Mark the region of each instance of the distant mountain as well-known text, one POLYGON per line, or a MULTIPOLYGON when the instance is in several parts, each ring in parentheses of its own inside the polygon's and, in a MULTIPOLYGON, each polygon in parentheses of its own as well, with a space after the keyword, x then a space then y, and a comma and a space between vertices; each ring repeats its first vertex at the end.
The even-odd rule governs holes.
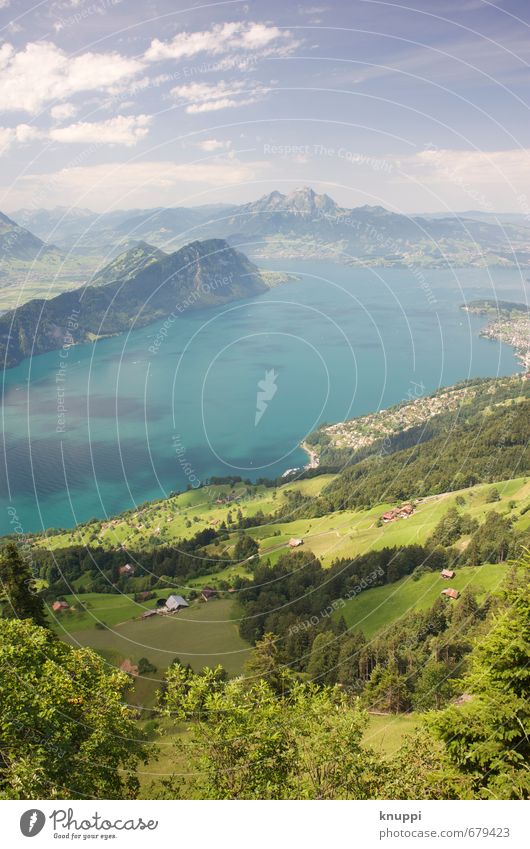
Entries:
MULTIPOLYGON (((154 259, 145 246, 139 253, 140 264, 145 260, 135 274, 125 258, 121 259, 122 278, 104 285, 90 286, 64 293, 50 300, 33 300, 0 317, 0 363, 5 367, 13 367, 26 357, 111 335, 142 326, 169 316, 176 318, 187 311, 213 306, 263 293, 270 285, 253 263, 222 240, 194 241, 173 254, 154 259)), ((105 276, 114 276, 106 269, 100 273, 105 276)))
MULTIPOLYGON (((164 250, 175 250, 193 239, 224 238, 234 247, 242 247, 252 258, 325 258, 354 265, 419 265, 427 267, 530 264, 530 229, 527 222, 496 220, 494 215, 490 216, 411 216, 393 213, 380 206, 363 206, 352 209, 341 207, 328 194, 318 194, 308 186, 286 194, 275 191, 253 202, 237 206, 178 207, 114 212, 90 217, 85 210, 77 211, 68 219, 51 210, 46 235, 62 247, 80 253, 115 255, 137 241, 145 241, 164 250)), ((44 212, 38 210, 30 220, 40 227, 34 230, 44 236, 44 212)))
POLYGON ((46 245, 42 240, 35 236, 28 230, 20 226, 4 214, 0 213, 0 262, 14 260, 31 260, 51 252, 58 253, 57 248, 51 245, 46 245))

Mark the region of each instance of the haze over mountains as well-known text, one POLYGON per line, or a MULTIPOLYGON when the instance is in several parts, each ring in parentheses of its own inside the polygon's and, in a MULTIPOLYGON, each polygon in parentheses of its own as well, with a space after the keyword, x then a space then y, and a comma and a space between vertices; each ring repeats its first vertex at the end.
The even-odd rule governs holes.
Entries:
POLYGON ((21 210, 14 215, 39 237, 75 254, 111 256, 141 240, 160 248, 173 251, 195 239, 224 238, 234 247, 242 246, 253 258, 330 258, 353 264, 402 264, 417 263, 430 267, 442 267, 446 265, 512 265, 530 262, 530 228, 519 223, 496 222, 494 216, 481 218, 409 216, 393 213, 380 206, 365 206, 349 209, 341 207, 327 194, 317 194, 308 186, 286 194, 275 191, 253 202, 237 206, 225 205, 129 210, 98 214, 85 210, 21 210))

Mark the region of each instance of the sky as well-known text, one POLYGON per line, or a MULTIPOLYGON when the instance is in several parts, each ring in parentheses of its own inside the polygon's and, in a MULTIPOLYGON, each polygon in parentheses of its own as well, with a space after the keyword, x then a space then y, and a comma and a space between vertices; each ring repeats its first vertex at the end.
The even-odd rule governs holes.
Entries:
POLYGON ((287 193, 305 184, 330 195, 343 206, 381 205, 398 212, 516 211, 530 218, 530 2, 526 0, 395 0, 340 0, 304 2, 269 0, 200 3, 189 0, 0 0, 0 211, 59 206, 88 208, 101 212, 119 209, 249 202, 275 189, 287 193))

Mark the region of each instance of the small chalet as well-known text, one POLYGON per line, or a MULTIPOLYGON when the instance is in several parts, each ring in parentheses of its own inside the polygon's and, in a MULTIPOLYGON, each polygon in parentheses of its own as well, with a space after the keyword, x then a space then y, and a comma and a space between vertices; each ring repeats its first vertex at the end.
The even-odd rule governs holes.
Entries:
POLYGON ((126 565, 120 567, 119 570, 119 574, 120 576, 131 577, 134 575, 134 567, 130 564, 124 564, 126 565))
POLYGON ((383 514, 381 518, 384 524, 395 520, 396 517, 394 511, 388 511, 383 514))
POLYGON ((288 543, 289 548, 295 548, 300 546, 303 545, 303 539, 297 538, 291 538, 288 543))
POLYGON ((440 574, 445 579, 453 579, 455 574, 454 570, 443 569, 440 574))
POLYGON ((61 612, 61 611, 69 609, 69 605, 66 601, 62 601, 56 600, 52 605, 52 610, 55 612, 61 612))
POLYGON ((443 590, 442 589, 441 594, 442 594, 449 598, 454 599, 458 599, 460 595, 459 591, 453 588, 447 588, 443 590))
POLYGON ((204 600, 206 602, 216 595, 216 591, 213 589, 209 587, 205 587, 201 592, 201 596, 204 600))
POLYGON ((165 611, 170 613, 177 612, 181 609, 189 607, 189 605, 186 601, 182 596, 174 595, 170 595, 167 600, 165 606, 165 611))

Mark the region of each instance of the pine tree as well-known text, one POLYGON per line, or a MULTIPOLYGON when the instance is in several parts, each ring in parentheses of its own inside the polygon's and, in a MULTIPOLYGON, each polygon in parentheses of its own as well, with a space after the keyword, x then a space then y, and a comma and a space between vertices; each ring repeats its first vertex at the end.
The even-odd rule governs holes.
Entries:
POLYGON ((0 556, 0 601, 3 619, 31 619, 35 624, 43 626, 47 625, 43 600, 37 593, 33 576, 29 565, 22 557, 15 543, 7 543, 0 556))

